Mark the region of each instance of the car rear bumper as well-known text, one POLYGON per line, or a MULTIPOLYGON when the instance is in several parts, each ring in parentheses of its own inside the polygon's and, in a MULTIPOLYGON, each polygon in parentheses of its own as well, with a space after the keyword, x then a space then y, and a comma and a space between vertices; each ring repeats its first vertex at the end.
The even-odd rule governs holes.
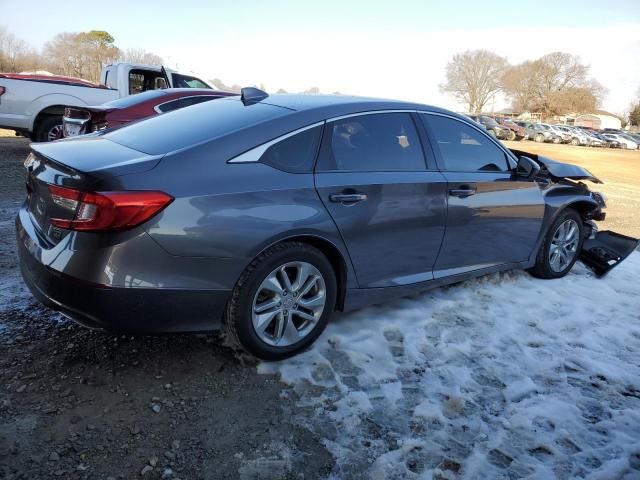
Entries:
POLYGON ((228 290, 200 290, 165 288, 115 287, 90 282, 71 276, 43 263, 38 240, 33 238, 22 223, 27 219, 19 215, 16 222, 18 252, 22 276, 29 289, 40 302, 85 326, 121 333, 155 333, 208 331, 220 328, 221 322, 230 293, 228 290))

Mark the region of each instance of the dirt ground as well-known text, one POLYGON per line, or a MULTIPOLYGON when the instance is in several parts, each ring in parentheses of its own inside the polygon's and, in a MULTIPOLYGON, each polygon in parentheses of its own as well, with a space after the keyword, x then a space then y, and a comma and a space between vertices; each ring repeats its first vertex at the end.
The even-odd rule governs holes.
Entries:
MULTIPOLYGON (((0 131, 0 331, 0 479, 92 479, 145 478, 151 479, 274 478, 325 478, 334 467, 334 459, 316 436, 286 413, 295 409, 295 393, 270 375, 258 375, 254 365, 237 359, 215 335, 120 337, 87 330, 38 305, 21 284, 16 261, 13 219, 24 195, 22 161, 27 156, 28 141, 0 131)), ((604 227, 640 237, 640 152, 633 152, 516 142, 513 146, 584 166, 606 183, 596 188, 609 196, 609 212, 604 227)))

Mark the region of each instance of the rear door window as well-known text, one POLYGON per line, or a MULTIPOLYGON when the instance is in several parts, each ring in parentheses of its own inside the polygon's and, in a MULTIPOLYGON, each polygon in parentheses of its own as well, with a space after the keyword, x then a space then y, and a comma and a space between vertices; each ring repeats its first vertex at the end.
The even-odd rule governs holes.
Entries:
POLYGON ((498 172, 510 170, 506 155, 489 137, 478 130, 459 120, 439 115, 420 114, 425 123, 433 144, 439 151, 443 164, 443 169, 447 171, 465 172, 490 171, 498 172))
POLYGON ((328 123, 325 129, 318 167, 318 171, 407 171, 426 170, 425 159, 416 128, 410 113, 377 113, 350 117, 328 123))

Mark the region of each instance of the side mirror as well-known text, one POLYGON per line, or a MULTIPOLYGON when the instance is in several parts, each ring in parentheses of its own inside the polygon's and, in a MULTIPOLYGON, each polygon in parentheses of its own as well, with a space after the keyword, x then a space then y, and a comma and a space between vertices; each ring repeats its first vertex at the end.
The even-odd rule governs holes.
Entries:
POLYGON ((536 176, 540 170, 540 165, 532 159, 523 155, 518 158, 518 163, 516 169, 516 175, 521 178, 528 179, 532 178, 536 176))

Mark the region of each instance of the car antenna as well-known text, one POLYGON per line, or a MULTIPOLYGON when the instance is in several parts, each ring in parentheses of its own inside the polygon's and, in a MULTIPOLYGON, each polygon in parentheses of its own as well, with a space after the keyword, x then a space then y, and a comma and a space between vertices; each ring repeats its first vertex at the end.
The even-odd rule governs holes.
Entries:
POLYGON ((251 105, 259 102, 264 99, 268 97, 268 93, 265 92, 257 88, 253 87, 246 87, 241 89, 241 100, 245 106, 251 105))

